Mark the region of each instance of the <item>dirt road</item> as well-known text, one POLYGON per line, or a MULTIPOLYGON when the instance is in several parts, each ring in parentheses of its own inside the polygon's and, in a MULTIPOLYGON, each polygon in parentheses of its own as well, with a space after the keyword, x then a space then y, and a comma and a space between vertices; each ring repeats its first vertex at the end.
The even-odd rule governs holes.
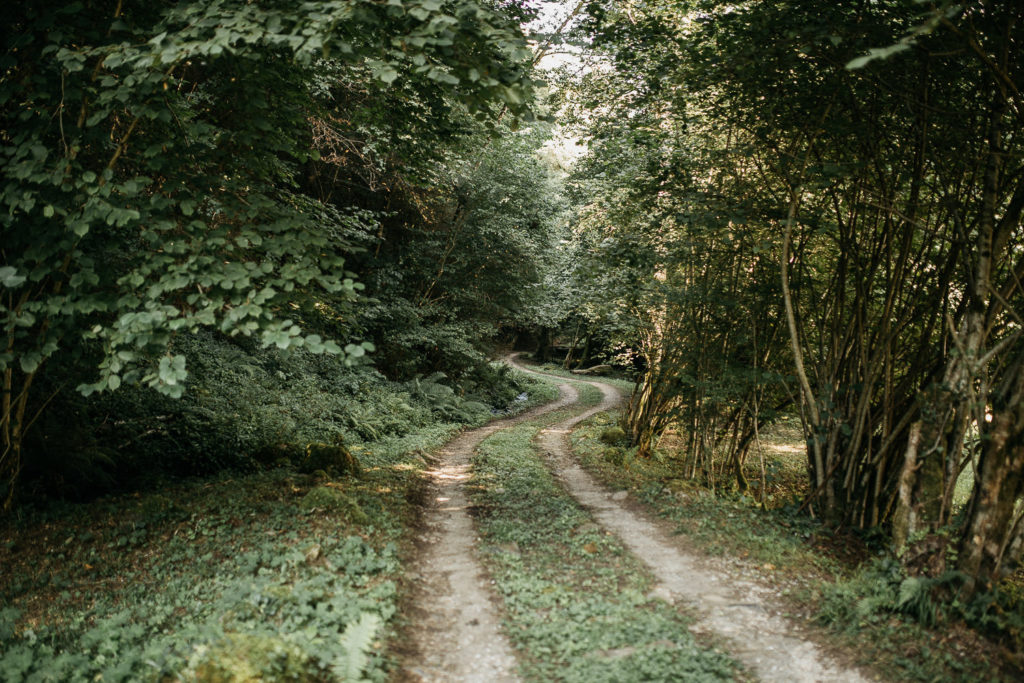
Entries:
MULTIPOLYGON (((659 581, 657 596, 670 603, 695 608, 699 616, 695 629, 724 638, 731 653, 761 680, 775 682, 866 681, 858 672, 838 666, 782 616, 767 587, 734 576, 726 567, 695 553, 659 519, 644 514, 621 492, 613 493, 600 486, 573 458, 567 436, 578 423, 598 412, 613 408, 622 400, 616 389, 602 382, 587 381, 602 391, 602 403, 540 431, 535 443, 566 488, 606 530, 618 535, 659 581)), ((514 419, 500 421, 462 434, 440 452, 441 463, 430 473, 433 489, 417 574, 412 650, 416 653, 405 664, 400 678, 419 681, 516 681, 516 657, 501 630, 501 606, 490 590, 488 580, 475 557, 476 536, 464 486, 471 476, 470 463, 475 447, 489 435, 523 421, 572 404, 578 396, 572 381, 547 375, 561 386, 560 400, 514 419)), ((534 372, 511 361, 519 370, 534 372)))
POLYGON ((494 682, 517 681, 515 656, 500 628, 500 609, 490 591, 489 582, 474 554, 477 537, 469 512, 465 484, 471 477, 470 462, 478 444, 493 433, 569 405, 576 400, 576 393, 563 384, 560 399, 512 419, 501 420, 459 435, 440 451, 438 464, 428 472, 431 482, 430 500, 425 522, 426 529, 419 540, 420 560, 415 572, 414 623, 410 633, 412 654, 404 664, 400 679, 409 681, 494 682))

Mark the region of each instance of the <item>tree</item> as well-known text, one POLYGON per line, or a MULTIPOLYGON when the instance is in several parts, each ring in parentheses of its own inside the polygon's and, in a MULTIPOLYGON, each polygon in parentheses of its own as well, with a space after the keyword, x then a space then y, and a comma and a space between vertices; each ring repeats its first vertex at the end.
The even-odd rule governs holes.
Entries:
POLYGON ((257 335, 264 345, 361 356, 368 347, 305 333, 289 316, 291 292, 299 288, 328 299, 344 313, 360 287, 344 262, 376 227, 374 217, 347 205, 333 205, 300 190, 300 171, 311 159, 312 121, 331 119, 333 103, 324 88, 325 58, 333 65, 333 78, 374 94, 391 87, 411 89, 428 106, 427 125, 438 127, 450 117, 445 97, 458 99, 473 116, 492 121, 500 108, 524 113, 530 92, 529 53, 517 21, 491 5, 470 0, 437 0, 384 4, 363 1, 290 3, 233 1, 170 3, 54 3, 41 0, 13 8, 0 88, 3 204, 0 318, 4 329, 0 470, 9 506, 22 459, 21 442, 34 417, 29 410, 34 380, 47 359, 59 353, 97 364, 99 378, 78 388, 84 393, 117 389, 122 383, 141 383, 173 396, 180 393, 186 373, 184 358, 165 352, 172 337, 208 326, 228 335, 257 335))
MULTIPOLYGON (((775 308, 755 337, 774 340, 772 372, 793 375, 808 445, 809 494, 804 505, 833 524, 890 528, 909 569, 937 574, 947 568, 945 546, 929 533, 954 524, 956 567, 969 576, 968 591, 990 584, 1018 564, 1022 545, 1021 486, 1021 270, 1022 229, 1020 67, 1012 58, 1022 24, 1019 7, 987 2, 925 8, 907 0, 877 3, 735 3, 713 2, 592 3, 586 27, 610 65, 587 77, 604 85, 582 89, 581 102, 599 112, 593 127, 592 165, 628 169, 596 192, 602 201, 631 207, 607 218, 616 242, 647 244, 646 282, 657 279, 683 296, 644 306, 651 318, 673 323, 648 342, 650 358, 678 357, 663 384, 668 406, 701 385, 684 368, 700 367, 712 340, 721 340, 721 362, 760 371, 740 334, 709 327, 699 313, 737 302, 719 287, 731 263, 756 263, 759 249, 772 254, 779 289, 764 282, 765 270, 754 276, 763 298, 750 298, 751 284, 740 288, 740 300, 775 308), (973 499, 962 517, 955 516, 954 489, 964 469, 975 467, 973 499), (693 252, 671 248, 672 232, 687 222, 702 229, 689 237, 693 252), (743 247, 740 259, 718 246, 724 236, 743 247), (709 277, 672 279, 677 268, 709 277), (609 141, 635 140, 628 155, 609 141), (678 321, 701 321, 691 329, 678 321)), ((640 396, 659 394, 653 374, 641 384, 640 396)), ((636 427, 652 424, 663 418, 637 411, 636 427)))

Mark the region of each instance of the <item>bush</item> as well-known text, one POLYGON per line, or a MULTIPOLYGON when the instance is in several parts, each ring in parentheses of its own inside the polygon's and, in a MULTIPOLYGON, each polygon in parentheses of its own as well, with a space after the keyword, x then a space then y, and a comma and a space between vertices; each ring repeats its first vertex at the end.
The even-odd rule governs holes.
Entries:
POLYGON ((625 463, 625 452, 623 448, 613 446, 605 449, 603 452, 603 457, 605 461, 617 467, 622 467, 625 463))
POLYGON ((345 446, 341 445, 318 443, 311 443, 306 447, 304 459, 301 464, 302 471, 308 473, 321 470, 331 475, 358 475, 361 471, 360 463, 357 459, 345 446))
MULTIPOLYGON (((254 340, 231 338, 208 331, 177 337, 173 351, 186 356, 190 374, 183 398, 172 399, 145 388, 128 386, 85 399, 72 391, 59 392, 26 441, 25 498, 40 499, 51 496, 83 501, 102 494, 151 487, 164 476, 204 476, 226 470, 249 472, 270 467, 295 465, 307 472, 320 469, 340 475, 358 472, 358 463, 342 445, 338 451, 328 444, 358 444, 398 438, 440 423, 480 424, 492 414, 509 408, 530 383, 504 366, 474 359, 460 370, 458 382, 439 372, 405 382, 391 381, 369 366, 348 367, 341 359, 300 350, 286 353, 260 348, 254 340), (317 452, 307 455, 305 444, 315 444, 317 452)), ((73 367, 60 379, 74 385, 73 367)), ((50 392, 49 386, 40 386, 40 396, 50 392)))
POLYGON ((226 636, 224 640, 210 648, 196 668, 195 679, 198 683, 253 683, 266 680, 285 681, 311 681, 319 679, 308 672, 310 662, 306 654, 296 645, 275 637, 258 634, 233 633, 226 636))
POLYGON ((962 581, 962 575, 955 572, 947 572, 937 577, 907 576, 899 562, 892 558, 884 558, 869 565, 848 581, 840 582, 827 588, 818 618, 823 622, 854 630, 869 623, 876 623, 893 615, 900 615, 929 628, 946 619, 952 601, 951 597, 962 581))
POLYGON ((602 431, 599 437, 600 441, 609 445, 617 445, 623 443, 626 439, 625 431, 620 426, 612 426, 602 431))
POLYGON ((491 414, 491 408, 482 402, 459 396, 453 388, 441 382, 446 376, 442 373, 435 373, 425 378, 415 378, 406 384, 412 397, 425 406, 436 416, 447 422, 460 422, 474 424, 481 422, 491 414))

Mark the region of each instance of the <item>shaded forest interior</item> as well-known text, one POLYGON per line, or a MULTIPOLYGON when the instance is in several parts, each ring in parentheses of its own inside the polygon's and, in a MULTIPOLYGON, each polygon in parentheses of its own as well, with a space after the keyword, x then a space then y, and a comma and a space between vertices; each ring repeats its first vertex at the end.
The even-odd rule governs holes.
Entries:
MULTIPOLYGON (((290 476, 364 478, 349 498, 327 500, 361 524, 379 520, 382 543, 394 542, 406 522, 373 497, 374 486, 415 498, 415 477, 375 480, 411 453, 416 460, 457 430, 551 397, 551 389, 492 361, 513 346, 567 370, 636 381, 618 425, 608 428, 606 461, 625 477, 650 469, 665 487, 680 480, 796 524, 831 530, 863 550, 860 581, 877 586, 880 610, 927 625, 954 619, 1019 653, 1024 642, 1024 191, 1024 6, 1013 2, 822 2, 415 0, 114 2, 26 0, 9 8, 0 67, 0 325, 0 499, 8 534, 118 496, 250 475, 268 496, 290 476)), ((373 668, 360 637, 378 624, 349 614, 334 626, 350 638, 347 662, 373 668)), ((21 610, 0 608, 0 636, 34 651, 21 610)), ((339 545, 329 552, 387 565, 395 559, 378 548, 339 545)), ((39 586, 4 576, 4 595, 25 600, 39 586)), ((178 514, 170 499, 145 514, 165 522, 178 514)), ((12 541, 2 552, 12 563, 25 548, 12 541)), ((195 672, 187 657, 165 665, 195 672)))

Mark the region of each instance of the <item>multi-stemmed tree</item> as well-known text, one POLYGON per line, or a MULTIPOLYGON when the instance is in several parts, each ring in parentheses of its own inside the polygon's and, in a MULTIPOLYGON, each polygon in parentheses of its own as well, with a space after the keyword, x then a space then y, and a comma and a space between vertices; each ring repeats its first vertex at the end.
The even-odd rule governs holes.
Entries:
POLYGON ((907 562, 932 573, 945 570, 948 556, 968 578, 968 589, 983 587, 1002 576, 1019 562, 1024 530, 1019 508, 1024 470, 1024 341, 1021 337, 1024 168, 1021 164, 1020 42, 1024 19, 1016 5, 984 2, 930 7, 898 0, 880 3, 595 3, 590 10, 589 31, 613 68, 594 68, 582 82, 579 102, 593 109, 591 159, 584 167, 593 186, 584 215, 608 242, 594 257, 612 271, 632 267, 635 285, 613 292, 612 300, 635 305, 636 340, 648 364, 627 418, 641 448, 669 424, 687 433, 695 460, 742 439, 726 438, 730 416, 750 413, 734 381, 712 390, 729 368, 747 368, 756 388, 767 378, 773 397, 756 403, 780 405, 787 394, 798 399, 808 445, 808 507, 833 524, 891 528, 907 562), (958 516, 952 492, 967 468, 976 475, 972 500, 958 516), (954 534, 928 535, 951 524, 954 534), (957 552, 945 553, 947 536, 957 552), (598 217, 598 206, 616 206, 598 217))

